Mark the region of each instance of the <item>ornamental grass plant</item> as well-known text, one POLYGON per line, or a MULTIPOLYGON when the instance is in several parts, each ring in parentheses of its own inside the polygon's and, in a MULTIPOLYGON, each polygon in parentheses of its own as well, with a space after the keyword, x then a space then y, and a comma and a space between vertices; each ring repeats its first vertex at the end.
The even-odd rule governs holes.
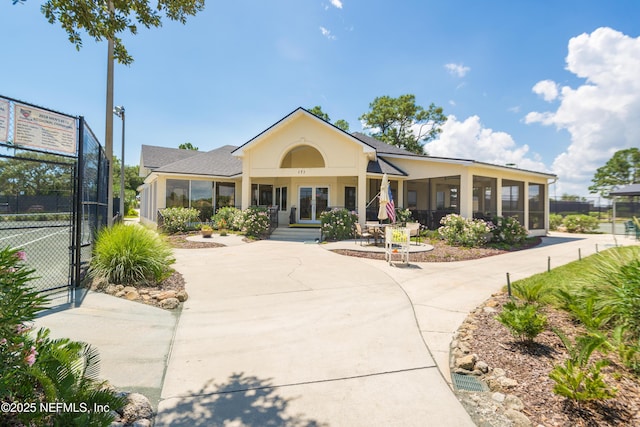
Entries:
POLYGON ((135 225, 116 224, 112 227, 102 229, 97 237, 89 270, 91 276, 107 279, 109 283, 132 285, 156 284, 169 276, 172 270, 169 266, 176 261, 172 256, 172 249, 164 239, 154 231, 135 225))

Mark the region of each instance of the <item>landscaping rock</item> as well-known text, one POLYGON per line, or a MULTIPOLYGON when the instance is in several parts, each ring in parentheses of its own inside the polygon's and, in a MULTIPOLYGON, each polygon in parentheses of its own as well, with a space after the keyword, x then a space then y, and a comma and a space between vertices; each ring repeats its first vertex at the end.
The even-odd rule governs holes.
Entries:
POLYGON ((137 300, 140 296, 138 292, 134 290, 133 291, 129 291, 125 293, 124 297, 129 300, 137 300))
POLYGON ((187 300, 188 299, 188 295, 186 291, 184 290, 179 290, 176 294, 176 298, 181 302, 183 302, 187 300))
POLYGON ((524 405, 521 399, 514 395, 507 395, 504 400, 504 406, 508 409, 512 409, 517 411, 521 411, 524 409, 524 405))
POLYGON ((469 371, 473 371, 475 363, 477 358, 475 354, 471 354, 473 355, 469 355, 458 358, 455 362, 455 366, 456 368, 460 368, 469 371))
POLYGON ((500 403, 504 402, 505 398, 506 398, 505 394, 498 392, 494 392, 491 396, 493 400, 500 403))
POLYGON ((141 394, 137 393, 131 393, 127 395, 127 403, 122 410, 122 421, 128 424, 131 424, 140 419, 151 419, 154 415, 153 409, 148 398, 141 394))
POLYGON ((168 298, 160 301, 160 307, 164 309, 169 309, 171 310, 176 308, 179 306, 180 302, 177 298, 168 298))
POLYGON ((155 298, 160 301, 173 298, 174 300, 176 297, 177 292, 173 290, 169 290, 167 291, 163 291, 154 296, 156 297, 155 298))
POLYGON ((532 422, 522 413, 512 409, 507 409, 504 413, 505 416, 510 419, 513 423, 514 427, 532 427, 532 422))
POLYGON ((488 373, 489 369, 489 367, 487 363, 483 361, 477 361, 474 368, 484 374, 488 373))
POLYGON ((124 407, 120 408, 116 411, 112 411, 112 415, 114 416, 114 420, 108 427, 149 427, 153 426, 155 414, 148 398, 143 395, 138 393, 121 392, 117 394, 120 396, 126 397, 126 403, 124 407))

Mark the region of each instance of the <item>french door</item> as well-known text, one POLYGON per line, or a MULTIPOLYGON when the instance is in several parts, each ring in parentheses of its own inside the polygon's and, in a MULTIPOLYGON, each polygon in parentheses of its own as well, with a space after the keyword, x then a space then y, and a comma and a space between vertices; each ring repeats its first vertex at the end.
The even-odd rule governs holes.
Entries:
POLYGON ((329 191, 329 187, 320 187, 311 186, 307 187, 299 187, 299 216, 298 220, 302 223, 308 222, 306 223, 319 222, 320 220, 320 214, 328 208, 329 191))

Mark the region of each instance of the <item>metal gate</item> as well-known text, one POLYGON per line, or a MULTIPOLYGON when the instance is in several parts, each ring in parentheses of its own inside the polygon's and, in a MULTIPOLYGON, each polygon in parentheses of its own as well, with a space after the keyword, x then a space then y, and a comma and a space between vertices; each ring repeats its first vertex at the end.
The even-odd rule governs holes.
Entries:
POLYGON ((83 118, 68 115, 9 98, 0 96, 0 247, 21 248, 26 254, 27 264, 35 270, 36 279, 31 282, 34 288, 42 292, 67 291, 72 296, 71 290, 81 283, 90 259, 96 232, 107 223, 107 199, 108 163, 105 153, 83 118))

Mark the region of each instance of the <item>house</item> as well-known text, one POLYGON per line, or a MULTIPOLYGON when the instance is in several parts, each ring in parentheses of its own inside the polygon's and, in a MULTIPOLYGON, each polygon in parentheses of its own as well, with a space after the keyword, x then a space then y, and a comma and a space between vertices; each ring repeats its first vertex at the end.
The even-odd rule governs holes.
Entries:
POLYGON ((226 145, 208 152, 193 151, 142 145, 140 171, 145 180, 141 189, 141 222, 156 224, 158 211, 166 207, 182 206, 199 208, 203 220, 208 220, 219 207, 232 206, 244 209, 254 205, 269 206, 278 211, 278 225, 283 226, 293 223, 318 223, 323 210, 335 207, 343 207, 357 212, 361 223, 377 216, 377 196, 383 174, 388 174, 395 205, 411 210, 415 219, 431 228, 437 228, 440 219, 449 213, 458 213, 465 217, 490 218, 494 216, 514 216, 534 235, 545 235, 548 229, 549 206, 548 187, 555 175, 469 160, 418 155, 360 133, 350 134, 321 119, 302 108, 298 108, 241 146, 226 145))

